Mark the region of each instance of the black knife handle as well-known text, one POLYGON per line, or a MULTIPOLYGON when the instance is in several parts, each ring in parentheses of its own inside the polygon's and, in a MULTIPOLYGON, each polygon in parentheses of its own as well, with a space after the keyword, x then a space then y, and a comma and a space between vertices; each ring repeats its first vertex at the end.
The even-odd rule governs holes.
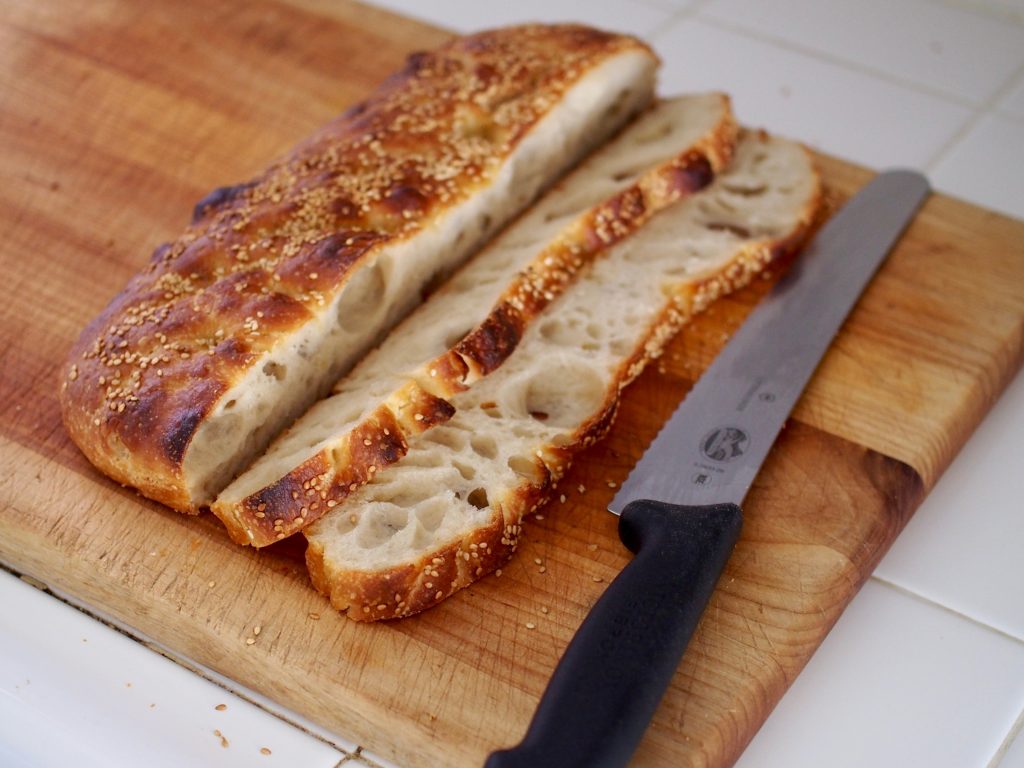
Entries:
POLYGON ((636 555, 598 600, 568 646, 554 672, 521 744, 492 754, 484 768, 620 768, 629 762, 673 675, 739 535, 742 517, 740 508, 733 504, 682 506, 643 500, 629 503, 620 515, 619 538, 636 555))

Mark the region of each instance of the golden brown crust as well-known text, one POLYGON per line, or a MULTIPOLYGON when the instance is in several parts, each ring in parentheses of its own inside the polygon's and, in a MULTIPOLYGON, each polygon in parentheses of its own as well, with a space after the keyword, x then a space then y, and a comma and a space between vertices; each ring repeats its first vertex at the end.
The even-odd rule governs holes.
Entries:
MULTIPOLYGON (((580 270, 605 250, 641 227, 654 213, 707 186, 732 157, 738 133, 726 96, 721 121, 706 136, 671 160, 649 170, 635 182, 590 211, 542 251, 505 290, 486 318, 446 352, 422 366, 409 381, 373 413, 386 409, 400 421, 405 439, 449 418, 454 411, 446 400, 500 366, 514 350, 529 324, 569 286, 580 270)), ((324 506, 308 511, 301 495, 290 500, 287 494, 273 494, 274 506, 262 491, 239 502, 216 501, 210 508, 225 522, 236 541, 259 547, 302 529, 326 513, 324 506), (271 534, 263 521, 252 517, 258 504, 266 514, 287 522, 271 534)), ((343 452, 326 452, 314 459, 329 498, 344 499, 351 484, 360 485, 371 477, 362 466, 343 466, 357 459, 343 452)), ((378 455, 368 457, 378 470, 404 456, 404 444, 389 461, 378 455)), ((304 481, 308 479, 304 464, 288 476, 301 472, 304 481)))
POLYGON ((322 547, 314 540, 307 549, 306 561, 315 589, 329 597, 333 606, 355 620, 373 620, 409 616, 432 606, 499 567, 514 554, 524 518, 546 501, 561 476, 567 471, 575 454, 603 438, 615 420, 622 389, 640 374, 646 364, 658 357, 669 340, 693 315, 703 310, 717 297, 742 288, 768 266, 783 261, 801 248, 813 230, 824 198, 819 178, 816 187, 793 230, 784 238, 755 242, 742 249, 727 267, 694 284, 681 284, 646 331, 644 340, 622 364, 603 401, 591 417, 577 428, 569 441, 543 446, 534 462, 537 477, 532 481, 526 479, 499 499, 492 499, 492 522, 433 552, 384 572, 370 572, 333 567, 325 561, 322 547), (441 559, 439 566, 431 568, 434 558, 441 559), (455 567, 461 557, 467 566, 455 567))
POLYGON ((628 49, 650 50, 634 39, 576 26, 531 25, 484 33, 454 41, 433 52, 410 55, 406 68, 388 79, 370 98, 345 112, 254 180, 214 191, 196 205, 192 223, 178 239, 157 248, 149 263, 83 332, 62 371, 61 405, 69 434, 94 464, 112 477, 185 512, 197 512, 182 475, 183 458, 196 431, 226 392, 282 340, 330 303, 357 267, 381 247, 412 236, 438 213, 472 194, 491 178, 498 164, 573 82, 610 55, 628 49))

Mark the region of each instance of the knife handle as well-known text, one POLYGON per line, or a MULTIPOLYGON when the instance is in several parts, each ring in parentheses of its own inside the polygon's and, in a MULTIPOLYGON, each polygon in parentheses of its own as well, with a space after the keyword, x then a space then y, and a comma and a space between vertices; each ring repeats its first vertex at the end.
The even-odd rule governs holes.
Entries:
POLYGON ((635 555, 595 604, 560 659, 521 744, 492 754, 484 768, 620 768, 629 762, 672 677, 738 537, 742 519, 740 508, 733 504, 683 506, 641 499, 627 504, 620 517, 619 536, 635 555))

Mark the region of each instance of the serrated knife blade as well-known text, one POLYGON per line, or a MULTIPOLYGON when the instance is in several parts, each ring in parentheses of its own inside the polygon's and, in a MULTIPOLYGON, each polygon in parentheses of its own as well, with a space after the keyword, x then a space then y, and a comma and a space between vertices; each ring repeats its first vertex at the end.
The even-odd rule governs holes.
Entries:
POLYGON ((656 436, 608 507, 620 516, 619 536, 636 555, 598 600, 561 658, 524 738, 517 747, 492 754, 485 768, 619 768, 628 764, 670 680, 740 533, 741 504, 791 411, 855 302, 930 192, 926 178, 911 170, 893 170, 878 175, 832 217, 772 291, 761 301, 656 436))

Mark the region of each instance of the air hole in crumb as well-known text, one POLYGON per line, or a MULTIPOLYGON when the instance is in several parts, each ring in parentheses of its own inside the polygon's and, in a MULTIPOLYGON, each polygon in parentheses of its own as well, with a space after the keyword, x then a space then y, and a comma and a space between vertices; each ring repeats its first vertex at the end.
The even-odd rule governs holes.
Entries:
POLYGON ((754 197, 764 194, 767 190, 767 185, 763 183, 747 184, 733 182, 723 184, 723 188, 729 192, 744 197, 754 197))
POLYGON ((670 135, 673 129, 673 123, 666 121, 653 126, 637 137, 637 144, 649 144, 664 138, 670 135))
POLYGON ((386 285, 383 269, 379 263, 357 270, 345 285, 337 305, 337 323, 342 329, 354 332, 372 326, 373 320, 382 310, 384 306, 383 297, 386 285))
POLYGON ((286 378, 287 370, 286 366, 273 361, 270 361, 263 366, 263 371, 264 375, 274 378, 278 381, 282 381, 286 378))
POLYGON ((528 479, 533 482, 539 482, 541 478, 541 472, 535 461, 523 456, 514 455, 508 459, 507 463, 510 469, 518 475, 528 479))
MULTIPOLYGON (((529 382, 524 394, 525 412, 530 413, 537 412, 547 414, 546 425, 557 428, 569 427, 587 419, 601 406, 605 397, 605 390, 602 379, 594 370, 583 362, 566 362, 552 365, 535 375, 529 382)), ((598 344, 582 344, 584 348, 599 349, 598 344)))
POLYGON ((473 467, 457 460, 453 460, 452 463, 455 468, 463 478, 468 481, 472 481, 475 477, 476 471, 473 467))
POLYGON ((493 438, 483 435, 473 435, 470 439, 470 446, 475 453, 483 458, 490 459, 496 458, 497 454, 497 445, 493 438))
POLYGON ((489 505, 488 497, 485 488, 478 487, 472 490, 467 497, 467 501, 473 506, 478 509, 486 509, 489 505))
POLYGON ((709 222, 704 226, 708 229, 714 231, 721 231, 728 232, 740 238, 750 238, 751 233, 747 228, 725 222, 709 222))

